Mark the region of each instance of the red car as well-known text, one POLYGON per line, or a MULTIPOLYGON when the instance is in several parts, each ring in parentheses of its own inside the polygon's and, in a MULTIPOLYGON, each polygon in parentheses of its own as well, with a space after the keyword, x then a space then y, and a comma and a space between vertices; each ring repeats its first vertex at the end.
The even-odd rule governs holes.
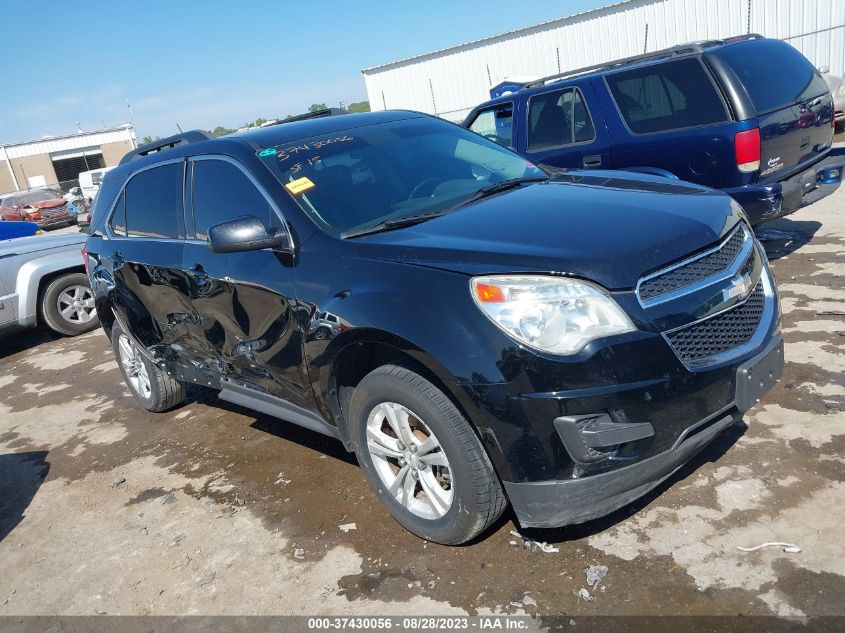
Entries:
POLYGON ((69 212, 67 203, 60 191, 49 189, 38 189, 38 190, 14 192, 0 197, 0 221, 27 221, 36 223, 41 229, 75 222, 77 218, 69 212))

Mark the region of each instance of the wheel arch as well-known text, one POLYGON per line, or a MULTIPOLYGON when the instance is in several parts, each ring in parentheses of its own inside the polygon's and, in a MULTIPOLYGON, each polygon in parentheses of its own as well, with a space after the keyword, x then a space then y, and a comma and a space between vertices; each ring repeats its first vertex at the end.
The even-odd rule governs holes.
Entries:
POLYGON ((412 343, 398 336, 373 330, 362 332, 356 330, 348 332, 350 336, 336 338, 331 345, 342 343, 331 356, 331 362, 322 368, 319 381, 320 399, 337 426, 344 444, 351 450, 352 444, 348 428, 349 405, 355 388, 365 376, 378 367, 389 364, 400 364, 418 373, 431 382, 449 398, 479 435, 473 416, 475 406, 470 395, 448 370, 432 356, 412 343))
POLYGON ((55 279, 66 274, 85 273, 84 267, 79 257, 63 253, 58 253, 28 261, 19 268, 16 281, 16 286, 19 293, 19 325, 26 326, 36 325, 40 317, 41 307, 41 300, 46 287, 55 279))

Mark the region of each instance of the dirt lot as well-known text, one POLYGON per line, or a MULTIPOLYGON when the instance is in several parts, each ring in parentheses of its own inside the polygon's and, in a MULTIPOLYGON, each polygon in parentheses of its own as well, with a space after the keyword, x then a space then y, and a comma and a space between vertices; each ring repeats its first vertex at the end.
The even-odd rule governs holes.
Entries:
POLYGON ((124 386, 107 340, 100 331, 75 339, 56 339, 44 332, 27 332, 0 343, 0 614, 421 614, 425 613, 632 614, 845 614, 845 542, 841 525, 845 496, 845 226, 845 190, 762 230, 780 284, 788 365, 784 381, 761 404, 674 478, 646 498, 605 519, 575 528, 528 533, 560 548, 559 553, 544 553, 512 544, 513 516, 507 515, 476 543, 456 549, 422 542, 392 521, 369 491, 353 458, 330 440, 283 422, 217 401, 215 392, 193 388, 185 405, 158 416, 139 409, 124 386), (576 593, 586 585, 584 568, 604 564, 609 571, 587 602, 576 593), (795 542, 803 551, 792 555, 775 548, 744 554, 735 548, 769 541, 795 542), (354 522, 358 529, 343 531, 337 526, 354 522))

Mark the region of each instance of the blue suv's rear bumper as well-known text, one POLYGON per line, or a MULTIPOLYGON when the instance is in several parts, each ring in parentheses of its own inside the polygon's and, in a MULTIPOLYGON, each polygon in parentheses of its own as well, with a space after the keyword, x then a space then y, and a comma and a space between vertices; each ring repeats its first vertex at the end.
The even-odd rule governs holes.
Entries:
POLYGON ((834 192, 841 182, 842 170, 845 166, 845 149, 832 150, 829 156, 805 170, 783 181, 764 185, 749 185, 722 190, 742 205, 752 226, 763 222, 787 215, 834 192), (831 178, 834 172, 836 176, 831 178))

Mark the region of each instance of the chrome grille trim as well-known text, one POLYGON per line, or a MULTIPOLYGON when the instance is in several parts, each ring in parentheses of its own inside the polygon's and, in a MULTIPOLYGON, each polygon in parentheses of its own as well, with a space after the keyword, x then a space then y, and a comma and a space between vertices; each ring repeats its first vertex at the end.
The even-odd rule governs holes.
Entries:
POLYGON ((747 260, 754 248, 754 239, 751 230, 746 227, 745 223, 741 222, 724 240, 714 247, 695 256, 683 260, 642 278, 638 281, 636 289, 637 297, 642 307, 646 308, 673 300, 714 283, 734 276, 747 260), (732 240, 740 230, 743 234, 742 245, 731 263, 724 269, 696 280, 691 283, 651 297, 643 298, 641 291, 643 284, 683 268, 719 252, 732 240))

